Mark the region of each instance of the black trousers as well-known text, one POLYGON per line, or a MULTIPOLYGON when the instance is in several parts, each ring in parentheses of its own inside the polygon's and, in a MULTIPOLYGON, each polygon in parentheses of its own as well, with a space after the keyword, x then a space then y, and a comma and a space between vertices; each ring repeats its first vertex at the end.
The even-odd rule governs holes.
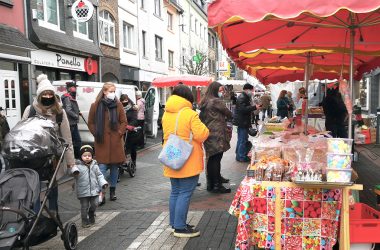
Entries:
POLYGON ((220 180, 221 174, 221 160, 223 156, 223 152, 216 154, 209 157, 207 164, 207 178, 211 185, 212 184, 213 185, 222 183, 221 182, 220 180))

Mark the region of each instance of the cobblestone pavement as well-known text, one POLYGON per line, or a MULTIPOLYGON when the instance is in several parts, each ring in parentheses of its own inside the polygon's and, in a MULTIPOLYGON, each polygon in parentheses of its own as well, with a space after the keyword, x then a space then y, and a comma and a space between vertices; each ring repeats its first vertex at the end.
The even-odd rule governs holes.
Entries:
MULTIPOLYGON (((232 189, 232 194, 212 194, 206 191, 206 182, 204 173, 200 177, 201 186, 196 189, 192 198, 188 220, 192 224, 201 230, 201 236, 193 239, 179 239, 172 236, 171 229, 168 224, 168 199, 170 191, 169 180, 162 176, 162 168, 157 159, 161 146, 157 145, 140 152, 138 156, 136 177, 132 178, 125 174, 118 185, 116 193, 118 197, 117 201, 112 202, 107 199, 107 203, 97 209, 96 225, 88 229, 82 229, 79 216, 80 210, 79 202, 76 198, 70 181, 60 186, 60 214, 64 221, 75 221, 79 228, 79 240, 78 249, 189 249, 199 250, 206 249, 234 249, 237 219, 227 213, 231 201, 237 188, 245 173, 246 164, 235 162, 234 147, 236 143, 236 133, 231 144, 233 148, 226 152, 222 160, 222 176, 231 179, 230 185, 232 189)), ((375 207, 376 203, 373 186, 380 182, 380 166, 379 149, 369 146, 359 146, 355 148, 359 153, 359 161, 353 165, 359 174, 359 183, 363 183, 365 190, 360 193, 361 201, 375 207)), ((59 233, 57 237, 33 249, 64 249, 59 233)))

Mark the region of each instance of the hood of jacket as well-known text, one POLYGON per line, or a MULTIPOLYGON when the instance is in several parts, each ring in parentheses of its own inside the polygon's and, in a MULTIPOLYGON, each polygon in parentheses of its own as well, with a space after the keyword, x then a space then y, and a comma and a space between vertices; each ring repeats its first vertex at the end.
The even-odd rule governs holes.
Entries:
POLYGON ((182 108, 188 107, 188 108, 192 109, 192 105, 189 101, 182 97, 175 95, 173 95, 169 97, 166 103, 165 110, 166 112, 175 113, 179 112, 182 108))

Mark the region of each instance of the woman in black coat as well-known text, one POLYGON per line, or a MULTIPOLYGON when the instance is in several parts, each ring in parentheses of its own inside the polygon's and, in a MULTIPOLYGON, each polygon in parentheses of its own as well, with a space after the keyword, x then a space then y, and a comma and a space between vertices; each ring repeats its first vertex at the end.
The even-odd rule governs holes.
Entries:
POLYGON ((277 116, 281 117, 281 119, 282 119, 289 116, 289 110, 290 104, 288 99, 286 96, 287 92, 286 90, 282 90, 280 93, 279 97, 277 101, 277 116))
POLYGON ((334 89, 328 89, 324 100, 322 104, 326 119, 325 124, 326 130, 331 132, 331 136, 339 138, 348 138, 346 126, 346 122, 348 117, 348 113, 338 88, 334 89))

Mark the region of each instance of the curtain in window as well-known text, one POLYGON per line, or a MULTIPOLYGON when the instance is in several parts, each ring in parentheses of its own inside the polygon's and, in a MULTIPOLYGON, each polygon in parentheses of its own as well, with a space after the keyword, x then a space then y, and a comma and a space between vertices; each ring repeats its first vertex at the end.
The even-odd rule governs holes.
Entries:
POLYGON ((46 21, 53 24, 58 25, 58 14, 57 9, 58 11, 58 5, 57 0, 46 0, 46 9, 47 19, 46 21))

